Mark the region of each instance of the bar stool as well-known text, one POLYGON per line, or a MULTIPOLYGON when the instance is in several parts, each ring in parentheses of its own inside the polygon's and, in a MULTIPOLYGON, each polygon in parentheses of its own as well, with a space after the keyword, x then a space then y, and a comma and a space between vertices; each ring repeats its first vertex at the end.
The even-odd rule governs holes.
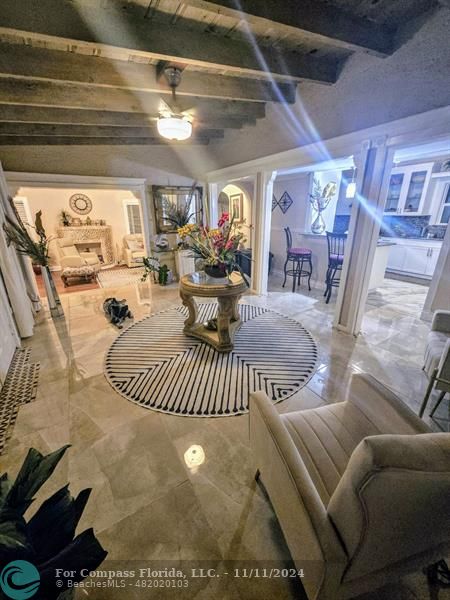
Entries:
POLYGON ((312 251, 307 248, 298 247, 296 248, 292 247, 292 235, 289 227, 284 228, 286 239, 286 260, 284 266, 284 281, 282 287, 285 287, 286 280, 288 276, 293 277, 293 283, 292 292, 295 292, 296 284, 300 285, 302 277, 308 277, 308 289, 311 291, 310 281, 312 273, 312 251), (288 268, 289 262, 292 262, 292 268, 288 268), (310 268, 308 270, 304 269, 304 265, 310 268))
POLYGON ((347 234, 339 233, 326 232, 328 248, 328 265, 325 282, 326 286, 324 296, 326 296, 326 303, 329 303, 333 287, 338 287, 340 283, 340 272, 342 271, 345 249, 345 243, 347 238, 347 234))

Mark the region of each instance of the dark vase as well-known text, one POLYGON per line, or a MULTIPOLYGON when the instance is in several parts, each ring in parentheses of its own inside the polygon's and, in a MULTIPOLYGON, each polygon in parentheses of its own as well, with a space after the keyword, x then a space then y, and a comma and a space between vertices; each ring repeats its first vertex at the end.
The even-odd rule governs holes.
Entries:
POLYGON ((204 268, 205 273, 209 276, 215 278, 223 278, 227 276, 227 265, 224 263, 219 263, 215 265, 205 265, 204 268))

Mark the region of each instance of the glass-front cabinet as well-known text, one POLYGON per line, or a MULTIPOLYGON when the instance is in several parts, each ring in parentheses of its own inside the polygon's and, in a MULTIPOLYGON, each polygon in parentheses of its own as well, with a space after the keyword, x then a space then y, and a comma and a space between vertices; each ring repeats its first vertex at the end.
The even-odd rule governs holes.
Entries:
POLYGON ((398 211, 401 191, 403 184, 404 177, 404 173, 398 173, 396 174, 391 174, 387 197, 385 207, 385 213, 397 213, 398 211))
POLYGON ((394 214, 417 215, 422 214, 426 194, 432 171, 433 163, 429 163, 400 167, 396 167, 392 169, 387 193, 384 214, 394 214))

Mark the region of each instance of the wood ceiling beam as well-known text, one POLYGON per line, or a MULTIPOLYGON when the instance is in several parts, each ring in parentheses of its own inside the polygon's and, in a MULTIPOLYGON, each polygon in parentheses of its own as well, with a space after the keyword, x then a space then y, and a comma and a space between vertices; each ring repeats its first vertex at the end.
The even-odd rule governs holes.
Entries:
POLYGON ((115 137, 111 138, 95 137, 41 136, 26 136, 0 135, 0 146, 8 145, 15 146, 32 146, 36 145, 43 146, 70 146, 79 145, 83 146, 87 145, 92 146, 100 145, 111 146, 119 145, 123 146, 136 145, 157 145, 188 146, 193 144, 204 145, 210 143, 207 137, 193 137, 185 141, 178 141, 166 140, 162 137, 146 138, 137 138, 115 137))
MULTIPOLYGON (((2 104, 0 108, 0 123, 28 123, 45 124, 114 126, 121 127, 147 127, 156 124, 156 117, 149 116, 144 113, 136 113, 108 111, 102 111, 83 109, 50 108, 46 107, 9 104, 2 104)), ((256 119, 251 117, 215 116, 208 120, 196 119, 196 125, 205 128, 222 128, 239 129, 246 125, 256 125, 256 119)))
MULTIPOLYGON (((27 123, 0 123, 0 135, 39 136, 78 137, 108 137, 149 138, 158 136, 156 125, 145 127, 96 126, 88 125, 58 125, 27 123)), ((195 127, 194 132, 197 136, 217 139, 224 137, 224 131, 219 129, 207 129, 195 127)))
MULTIPOLYGON (((158 77, 156 66, 115 60, 94 56, 88 56, 62 51, 50 50, 14 44, 0 44, 0 76, 13 76, 17 78, 68 83, 76 83, 93 86, 151 92, 167 96, 171 96, 171 90, 164 77, 158 77)), ((295 103, 296 84, 270 82, 253 79, 243 79, 233 76, 220 76, 216 74, 196 72, 187 70, 183 74, 181 83, 177 89, 177 96, 193 96, 206 98, 264 102, 269 101, 295 103)))
MULTIPOLYGON (((106 93, 104 89, 77 84, 63 84, 41 81, 28 81, 11 78, 2 78, 0 88, 0 104, 18 104, 32 106, 40 106, 78 109, 83 108, 105 111, 111 111, 145 113, 152 117, 156 117, 161 109, 161 100, 159 94, 116 89, 109 89, 106 93)), ((178 103, 182 111, 187 111, 200 121, 204 119, 213 120, 215 115, 225 118, 229 116, 261 118, 265 117, 265 105, 261 103, 207 99, 201 99, 185 96, 180 98, 178 103)))
MULTIPOLYGON (((19 8, 16 0, 1 0, 0 34, 5 38, 33 39, 54 44, 80 47, 94 52, 124 49, 134 54, 160 61, 170 61, 227 71, 243 76, 250 75, 268 79, 275 77, 298 81, 305 80, 333 84, 337 79, 340 66, 338 61, 330 58, 323 59, 291 52, 283 52, 269 48, 255 48, 253 43, 236 40, 206 32, 192 29, 192 23, 180 18, 174 26, 143 18, 133 10, 123 10, 123 2, 110 1, 106 6, 81 0, 69 2, 58 2, 56 8, 54 0, 40 0, 37 6, 36 0, 21 0, 19 8)), ((132 1, 126 5, 133 5, 132 1)))
POLYGON ((377 55, 385 56, 391 54, 395 50, 394 41, 395 31, 387 27, 378 25, 363 18, 356 17, 329 3, 319 0, 274 0, 270 1, 254 0, 182 0, 186 4, 215 13, 233 17, 240 20, 244 20, 250 24, 263 24, 269 27, 276 27, 287 33, 301 33, 309 39, 351 50, 364 50, 377 55))

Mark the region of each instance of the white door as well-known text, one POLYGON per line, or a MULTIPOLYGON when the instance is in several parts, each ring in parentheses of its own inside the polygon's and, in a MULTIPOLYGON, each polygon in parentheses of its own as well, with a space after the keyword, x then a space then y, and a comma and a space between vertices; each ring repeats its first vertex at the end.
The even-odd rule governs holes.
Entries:
POLYGON ((3 280, 0 275, 0 329, 2 333, 0 336, 0 388, 3 384, 14 353, 19 344, 19 339, 16 330, 11 309, 4 285, 3 280))

